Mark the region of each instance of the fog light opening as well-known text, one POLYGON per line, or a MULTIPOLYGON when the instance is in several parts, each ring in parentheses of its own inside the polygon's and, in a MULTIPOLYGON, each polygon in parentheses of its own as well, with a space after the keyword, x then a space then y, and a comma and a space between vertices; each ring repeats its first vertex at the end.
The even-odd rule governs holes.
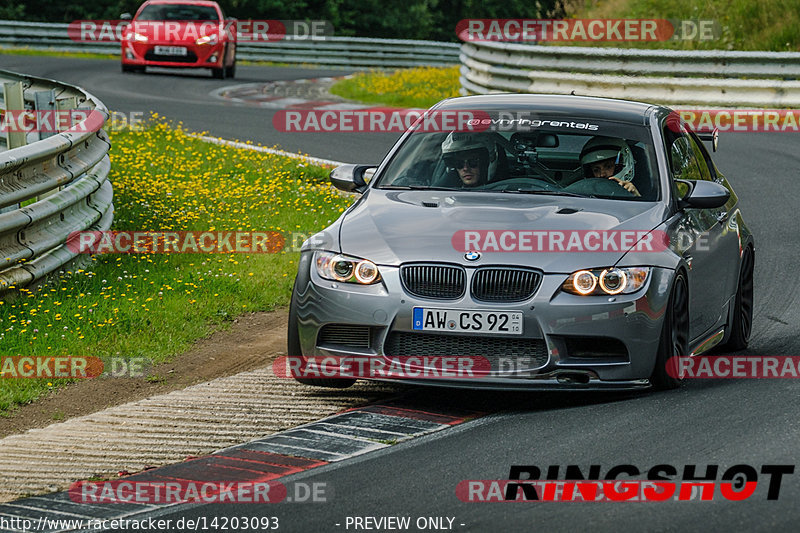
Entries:
POLYGON ((209 61, 209 62, 213 63, 217 62, 217 57, 215 53, 214 55, 210 56, 209 61))

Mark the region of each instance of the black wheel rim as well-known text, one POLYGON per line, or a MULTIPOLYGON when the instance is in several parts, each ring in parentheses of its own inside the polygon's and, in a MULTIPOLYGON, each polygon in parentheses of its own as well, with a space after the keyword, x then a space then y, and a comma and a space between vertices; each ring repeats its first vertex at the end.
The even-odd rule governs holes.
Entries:
POLYGON ((740 321, 740 335, 743 340, 748 340, 751 334, 753 310, 753 259, 752 254, 748 249, 744 254, 742 260, 739 292, 740 290, 740 321))
POLYGON ((671 335, 673 356, 687 356, 688 338, 688 316, 687 311, 688 295, 685 282, 682 278, 678 278, 673 289, 671 315, 672 330, 671 335))

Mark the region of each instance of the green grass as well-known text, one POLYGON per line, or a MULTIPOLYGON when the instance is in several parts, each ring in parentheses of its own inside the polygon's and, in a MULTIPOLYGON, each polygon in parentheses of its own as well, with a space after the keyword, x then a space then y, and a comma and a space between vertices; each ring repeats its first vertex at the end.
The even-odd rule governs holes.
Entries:
MULTIPOLYGON (((800 0, 772 0, 765 2, 754 0, 712 0, 705 2, 694 0, 610 0, 606 2, 575 2, 568 11, 571 18, 594 18, 695 19, 709 19, 717 21, 721 26, 722 32, 719 39, 707 41, 684 41, 613 43, 591 43, 591 46, 619 46, 643 48, 699 49, 785 51, 800 51, 800 0)), ((587 46, 587 43, 551 43, 558 45, 570 44, 577 46, 587 46)))
MULTIPOLYGON (((216 328, 228 326, 233 318, 245 312, 270 310, 287 305, 299 255, 287 249, 275 254, 109 254, 94 256, 90 266, 67 274, 31 290, 20 289, 19 298, 0 300, 0 339, 3 356, 51 356, 145 357, 155 364, 170 359, 216 328)), ((157 121, 140 131, 112 132, 111 179, 114 186, 115 230, 276 231, 283 234, 316 232, 337 218, 350 201, 332 191, 326 179, 328 170, 285 157, 212 144, 193 138, 181 129, 157 121)), ((0 379, 0 412, 31 401, 59 383, 40 379, 0 379)))
MULTIPOLYGON (((0 55, 19 55, 34 56, 67 57, 97 59, 111 59, 120 60, 119 54, 106 54, 82 52, 66 51, 55 49, 33 49, 25 47, 6 47, 0 46, 0 55)), ((270 61, 244 60, 237 59, 237 65, 242 66, 263 66, 276 67, 299 68, 326 68, 325 65, 321 65, 312 63, 300 63, 302 64, 270 61)))
POLYGON ((0 47, 0 54, 5 55, 45 56, 86 58, 95 59, 119 59, 119 55, 82 52, 77 52, 61 51, 57 49, 34 49, 22 47, 0 47))
POLYGON ((430 67, 423 67, 399 70, 394 72, 372 71, 360 73, 340 81, 332 86, 331 92, 342 97, 370 104, 384 105, 394 107, 417 108, 428 108, 442 99, 459 95, 460 86, 457 66, 444 68, 430 67))

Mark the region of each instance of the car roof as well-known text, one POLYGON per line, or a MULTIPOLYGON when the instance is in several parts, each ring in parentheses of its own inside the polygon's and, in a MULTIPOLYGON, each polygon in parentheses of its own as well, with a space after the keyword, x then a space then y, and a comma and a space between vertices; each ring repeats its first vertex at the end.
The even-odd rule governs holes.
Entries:
POLYGON ((148 0, 143 4, 184 4, 189 5, 210 6, 215 7, 219 5, 216 1, 208 0, 148 0))
POLYGON ((640 124, 644 124, 650 110, 656 109, 669 110, 660 106, 639 102, 606 98, 568 95, 507 93, 458 97, 445 100, 437 106, 437 110, 450 109, 476 109, 488 111, 522 111, 531 112, 533 107, 536 112, 551 116, 578 117, 586 119, 608 120, 640 124))

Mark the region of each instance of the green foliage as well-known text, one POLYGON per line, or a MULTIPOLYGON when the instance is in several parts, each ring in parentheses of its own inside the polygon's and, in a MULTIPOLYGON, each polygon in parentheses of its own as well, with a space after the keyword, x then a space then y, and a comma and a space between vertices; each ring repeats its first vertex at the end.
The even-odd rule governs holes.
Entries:
MULTIPOLYGON (((800 50, 800 0, 772 0, 768 2, 753 0, 710 0, 706 2, 690 0, 537 0, 532 2, 525 0, 299 0, 292 2, 281 0, 218 0, 225 14, 239 19, 328 20, 333 24, 334 35, 408 39, 426 39, 456 42, 455 27, 460 19, 475 18, 624 18, 714 19, 724 30, 719 39, 708 41, 629 43, 623 45, 651 48, 766 50, 800 50)), ((75 2, 71 0, 28 0, 0 6, 0 18, 15 20, 69 22, 79 19, 117 19, 122 12, 134 13, 141 4, 141 0, 96 0, 92 2, 75 2)), ((621 43, 592 43, 592 46, 619 46, 621 43)), ((587 45, 576 42, 559 44, 587 45)))
MULTIPOLYGON (((611 2, 591 1, 568 12, 569 16, 576 18, 657 18, 687 20, 715 20, 720 26, 722 31, 718 39, 705 41, 626 43, 629 47, 651 48, 796 51, 800 50, 800 0, 772 0, 768 3, 755 0, 710 0, 704 3, 693 0, 616 0, 611 2)), ((592 43, 599 46, 620 46, 620 43, 592 43)), ((586 43, 555 43, 582 46, 586 43)))
POLYGON ((0 20, 20 20, 25 19, 25 4, 18 4, 16 5, 0 5, 0 20))
MULTIPOLYGON (((459 20, 467 18, 535 18, 558 15, 557 0, 539 0, 532 2, 525 0, 300 0, 289 3, 279 0, 219 0, 225 14, 239 19, 328 20, 333 24, 335 35, 411 39, 426 39, 456 41, 455 28, 459 20)), ((116 19, 124 12, 134 13, 142 2, 127 0, 98 0, 78 3, 73 0, 26 0, 26 3, 10 8, 0 8, 2 18, 36 21, 65 22, 81 19, 116 19)))
MULTIPOLYGON (((268 310, 287 305, 297 264, 296 237, 316 233, 336 219, 351 201, 333 191, 325 178, 329 169, 306 164, 296 159, 250 150, 217 145, 194 138, 185 130, 155 118, 145 128, 110 132, 112 142, 110 179, 114 187, 114 229, 132 231, 274 231, 286 237, 286 246, 276 253, 103 254, 92 257, 91 264, 31 288, 20 288, 16 297, 10 293, 0 294, 0 341, 3 347, 2 356, 47 356, 146 357, 155 364, 169 359, 212 331, 229 326, 233 319, 243 313, 268 310)), ((65 380, 59 379, 15 379, 10 367, 0 369, 0 414, 16 405, 28 403, 65 380)), ((162 379, 156 374, 149 381, 162 379)))

